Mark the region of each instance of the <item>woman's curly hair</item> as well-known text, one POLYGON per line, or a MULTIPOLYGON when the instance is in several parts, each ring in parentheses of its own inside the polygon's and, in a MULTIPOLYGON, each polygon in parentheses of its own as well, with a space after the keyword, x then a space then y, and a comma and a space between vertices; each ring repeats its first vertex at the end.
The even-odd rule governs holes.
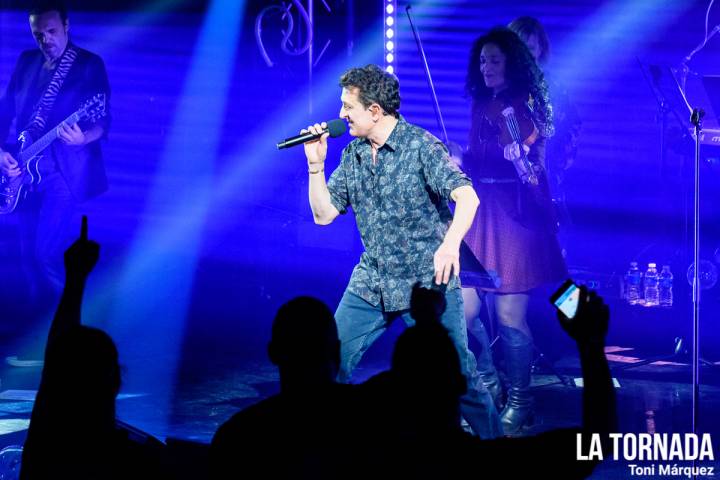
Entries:
POLYGON ((480 54, 483 47, 487 44, 496 44, 506 57, 505 70, 505 80, 511 93, 523 94, 527 92, 532 98, 533 107, 536 119, 552 132, 552 109, 549 98, 548 87, 543 74, 526 45, 517 34, 505 27, 496 27, 478 38, 474 43, 471 49, 465 87, 466 95, 476 102, 485 102, 493 96, 493 91, 485 85, 484 79, 480 67, 480 54))
POLYGON ((400 106, 399 83, 397 77, 385 71, 377 65, 370 64, 364 67, 351 68, 340 77, 340 86, 344 88, 358 88, 358 97, 361 104, 366 108, 375 103, 381 106, 386 113, 392 115, 397 118, 399 115, 398 111, 400 106))

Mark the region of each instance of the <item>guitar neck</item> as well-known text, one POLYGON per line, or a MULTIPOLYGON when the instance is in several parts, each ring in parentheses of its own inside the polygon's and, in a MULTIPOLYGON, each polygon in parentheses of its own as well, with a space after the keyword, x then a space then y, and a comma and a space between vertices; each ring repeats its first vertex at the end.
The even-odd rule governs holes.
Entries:
MULTIPOLYGON (((19 157, 21 164, 25 165, 29 161, 43 151, 58 138, 57 128, 61 125, 58 124, 39 139, 26 148, 20 153, 19 157)), ((69 116, 62 122, 70 126, 76 124, 80 119, 80 115, 76 112, 69 116)))

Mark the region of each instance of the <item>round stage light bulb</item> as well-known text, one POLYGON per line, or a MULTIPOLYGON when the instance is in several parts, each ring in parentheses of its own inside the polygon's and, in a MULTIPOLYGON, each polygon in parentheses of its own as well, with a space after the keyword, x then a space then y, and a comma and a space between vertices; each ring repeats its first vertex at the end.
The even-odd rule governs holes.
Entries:
POLYGON ((392 65, 388 65, 386 68, 386 70, 388 73, 393 74, 394 72, 394 67, 392 65))
POLYGON ((392 4, 388 4, 386 7, 386 10, 387 14, 392 14, 394 11, 394 6, 392 4))
POLYGON ((392 39, 394 36, 394 31, 392 28, 388 28, 386 32, 386 37, 390 39, 392 39))
POLYGON ((388 17, 387 16, 386 21, 387 26, 392 26, 394 24, 394 20, 393 17, 388 17))
POLYGON ((388 53, 386 57, 387 64, 388 63, 392 63, 394 60, 394 55, 392 53, 388 53))
MULTIPOLYGON (((702 290, 706 290, 715 286, 718 280, 718 268, 710 261, 700 259, 699 283, 702 290)), ((688 282, 691 286, 693 285, 695 265, 694 263, 689 266, 687 273, 687 278, 688 282)))
POLYGON ((386 49, 389 51, 393 51, 394 47, 394 42, 390 41, 389 40, 386 44, 386 49))

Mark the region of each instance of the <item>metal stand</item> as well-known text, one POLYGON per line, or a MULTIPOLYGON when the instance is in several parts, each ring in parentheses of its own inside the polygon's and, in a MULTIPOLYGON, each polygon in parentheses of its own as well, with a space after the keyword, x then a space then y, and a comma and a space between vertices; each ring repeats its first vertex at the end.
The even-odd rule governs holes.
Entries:
MULTIPOLYGON (((692 432, 697 433, 699 414, 699 376, 700 372, 699 343, 700 292, 701 288, 699 281, 700 259, 700 231, 700 136, 702 129, 702 119, 705 113, 702 109, 692 108, 689 104, 684 92, 684 86, 685 74, 680 84, 672 70, 669 76, 672 80, 670 88, 665 88, 659 84, 663 77, 661 68, 652 65, 648 69, 650 76, 646 73, 646 68, 639 62, 644 75, 655 95, 661 110, 669 107, 671 113, 679 119, 679 111, 686 109, 691 112, 690 121, 693 127, 694 152, 693 173, 694 177, 693 234, 693 264, 695 265, 692 285, 693 289, 692 303, 693 307, 692 376, 692 432), (670 91, 673 96, 666 96, 670 91)), ((683 64, 683 73, 687 72, 687 63, 697 51, 704 46, 707 39, 688 56, 683 64)), ((680 353, 682 340, 676 339, 676 347, 674 356, 680 353)), ((665 149, 666 138, 662 137, 662 148, 665 149)), ((720 25, 711 34, 715 34, 720 25)), ((685 123, 681 122, 685 131, 685 123)))
POLYGON ((699 230, 700 224, 700 135, 702 127, 703 110, 695 108, 692 112, 690 121, 694 128, 695 151, 694 166, 694 231, 693 254, 694 259, 693 292, 693 338, 692 361, 692 382, 693 386, 692 403, 692 433, 697 433, 699 414, 699 340, 700 288, 699 276, 700 266, 699 240, 700 234, 699 230))
POLYGON ((657 118, 660 125, 659 139, 660 145, 660 165, 662 178, 666 178, 666 166, 668 115, 672 115, 677 126, 689 137, 685 121, 679 112, 689 108, 674 73, 669 68, 656 65, 646 65, 640 59, 636 58, 640 70, 658 106, 657 118))

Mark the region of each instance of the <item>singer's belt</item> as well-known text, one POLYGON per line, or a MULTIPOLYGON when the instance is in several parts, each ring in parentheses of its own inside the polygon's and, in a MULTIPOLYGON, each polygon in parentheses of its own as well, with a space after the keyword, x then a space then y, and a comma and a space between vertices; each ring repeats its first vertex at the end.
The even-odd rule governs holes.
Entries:
POLYGON ((500 183, 504 184, 509 183, 514 183, 518 180, 510 178, 482 177, 476 178, 473 180, 478 183, 489 184, 496 184, 500 183))

